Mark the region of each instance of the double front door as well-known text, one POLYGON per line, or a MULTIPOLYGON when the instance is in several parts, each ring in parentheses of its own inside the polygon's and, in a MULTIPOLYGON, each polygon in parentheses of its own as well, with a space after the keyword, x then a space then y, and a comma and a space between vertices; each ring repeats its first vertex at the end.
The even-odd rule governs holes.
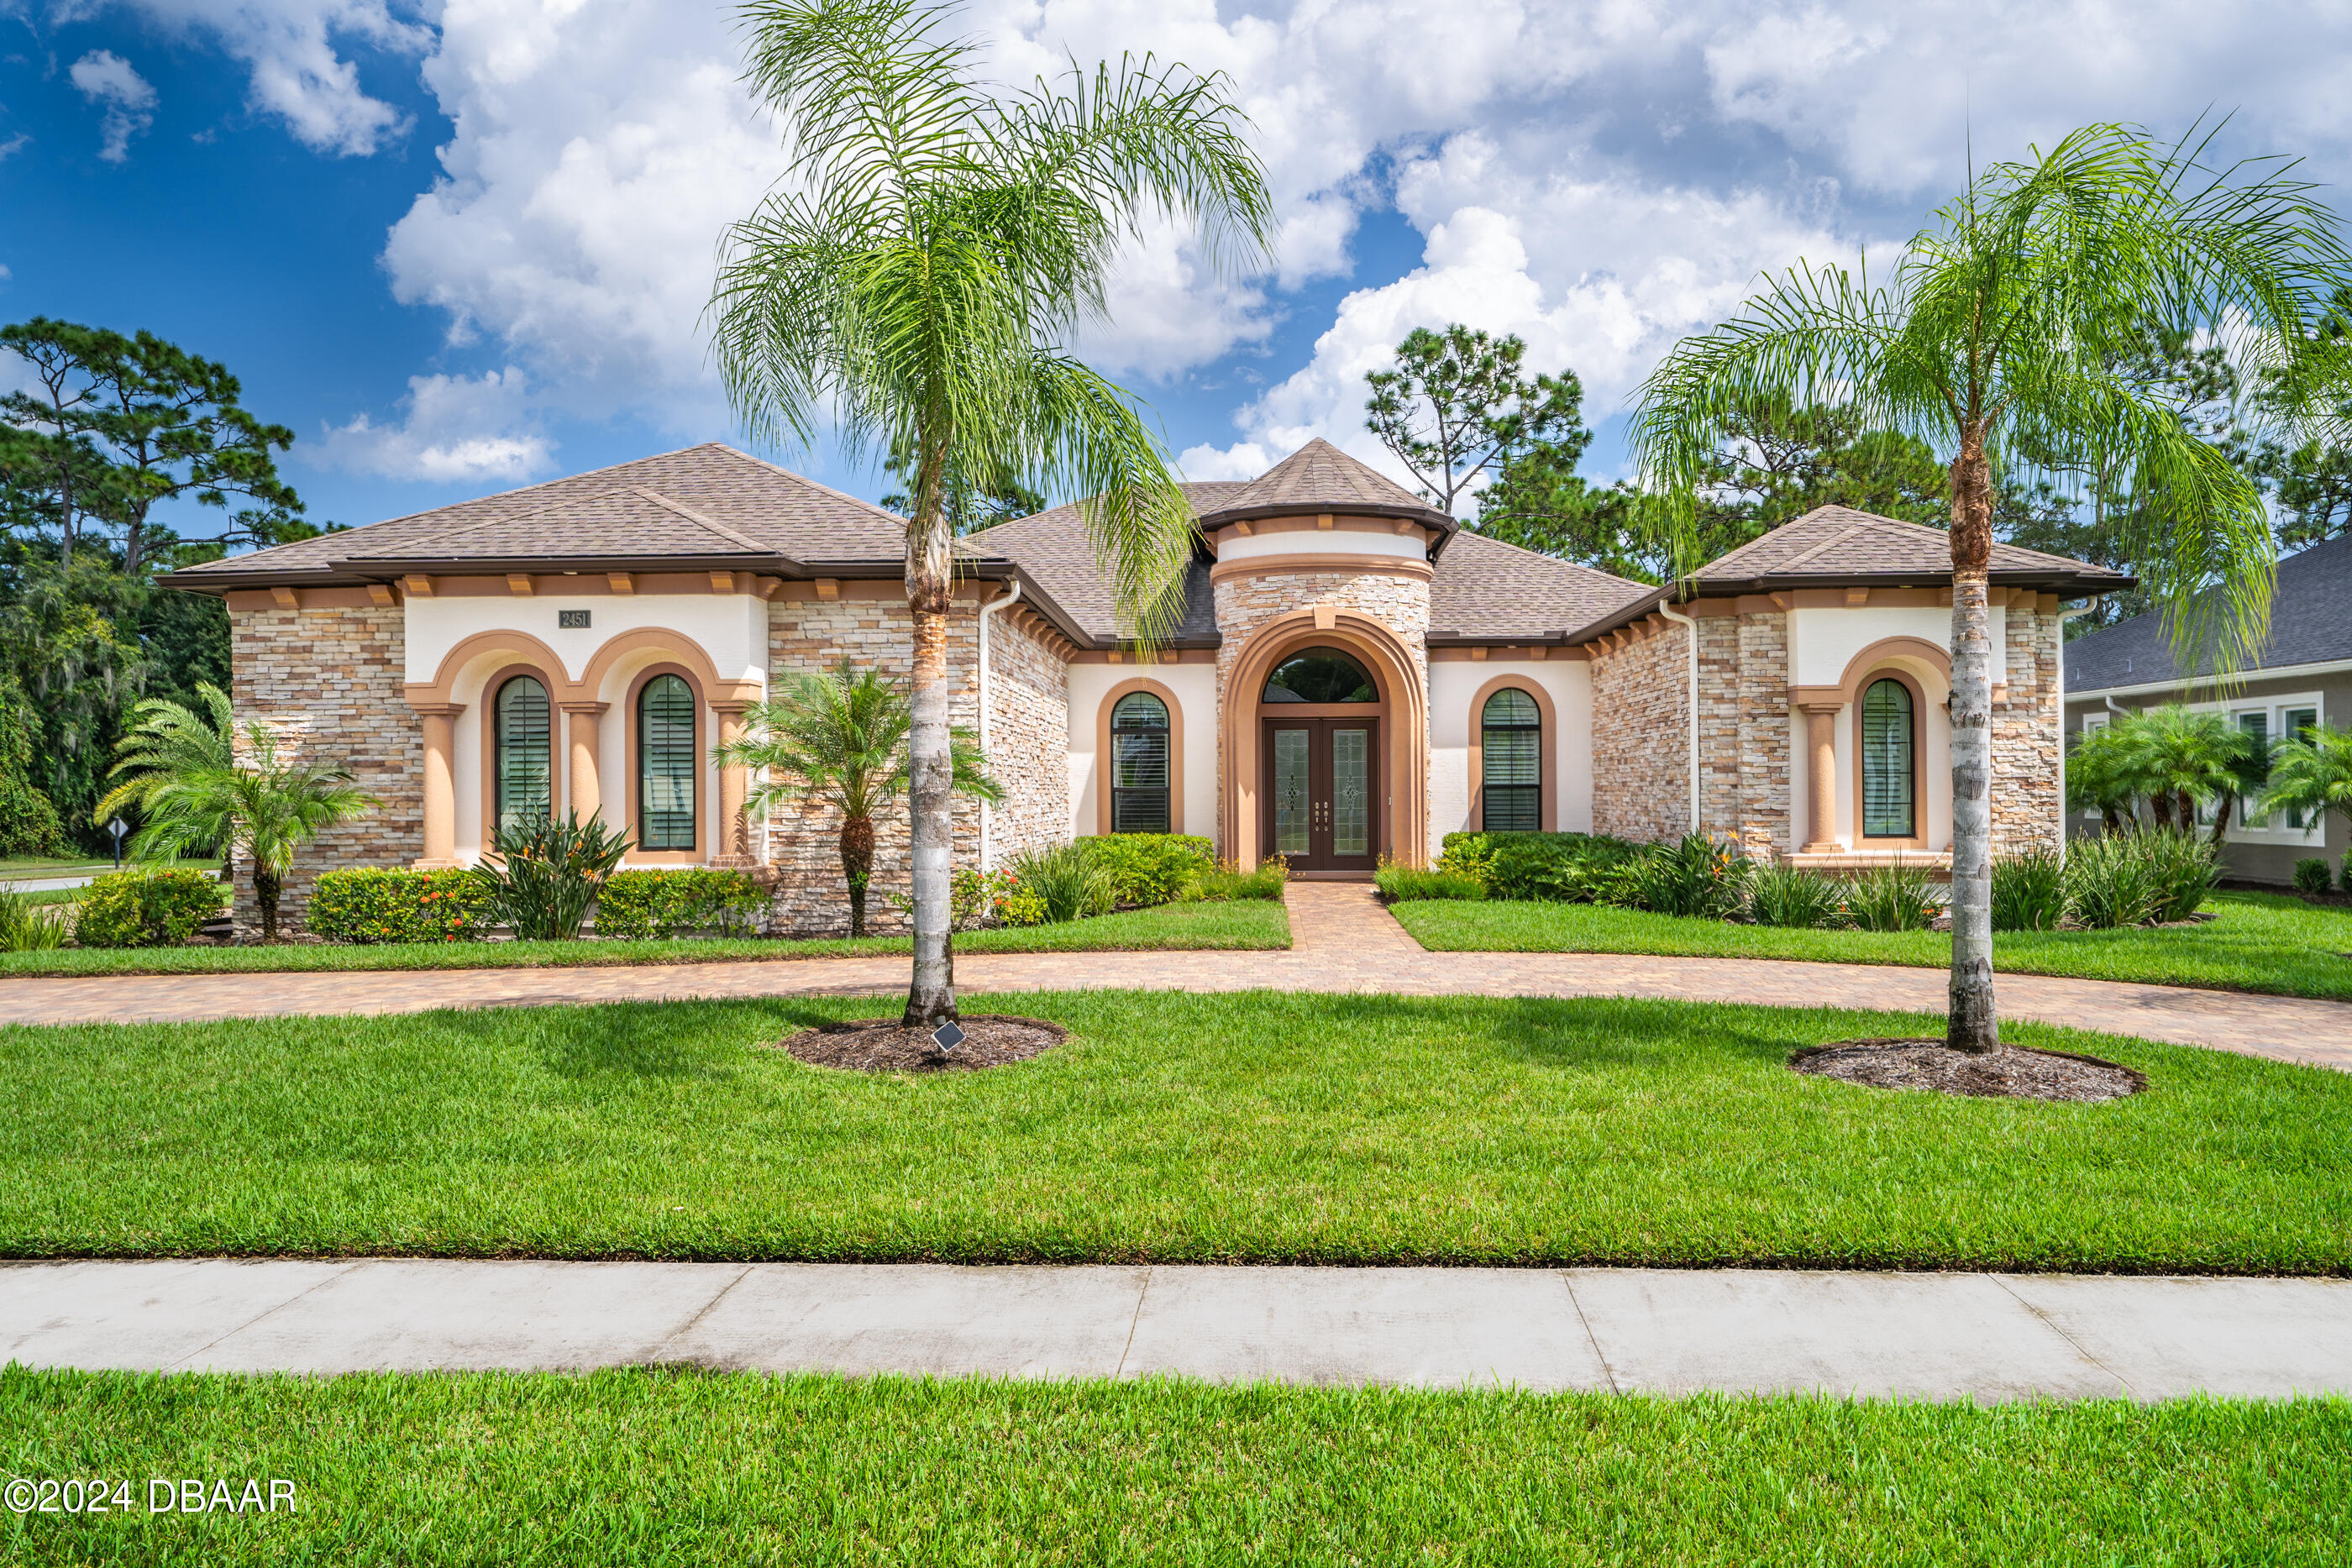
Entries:
POLYGON ((1371 871, 1377 863, 1380 815, 1377 720, 1348 719, 1265 720, 1262 841, 1268 853, 1282 854, 1296 871, 1371 871))

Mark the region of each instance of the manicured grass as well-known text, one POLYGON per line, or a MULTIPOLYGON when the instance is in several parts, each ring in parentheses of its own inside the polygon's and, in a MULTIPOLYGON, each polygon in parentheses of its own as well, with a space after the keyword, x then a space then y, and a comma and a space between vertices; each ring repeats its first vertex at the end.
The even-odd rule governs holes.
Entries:
MULTIPOLYGON (((2284 895, 2222 892, 2206 906, 2220 918, 2196 925, 2130 930, 1996 933, 1995 969, 2339 999, 2352 999, 2352 910, 2315 905, 2284 895)), ((1392 905, 1396 917, 1425 947, 1438 951, 1570 951, 1776 958, 1945 967, 1950 964, 1950 937, 1941 933, 1796 930, 1670 916, 1591 904, 1501 901, 1425 901, 1392 905)))
POLYGON ((808 1068, 768 1044, 815 1020, 895 1012, 896 999, 759 1000, 1 1030, 0 1257, 299 1253, 716 1259, 1759 1264, 2305 1273, 2352 1270, 2352 1074, 2021 1024, 2011 1038, 2092 1051, 2147 1071, 2150 1092, 2099 1105, 1956 1099, 1873 1091, 1785 1070, 1796 1047, 1941 1025, 1895 1015, 1612 999, 1412 998, 1254 992, 1216 995, 1108 992, 967 998, 966 1007, 1064 1019, 1075 1039, 1021 1066, 919 1079, 808 1068))
MULTIPOLYGON (((110 873, 117 869, 110 856, 88 857, 64 857, 14 856, 0 858, 0 879, 16 878, 32 879, 52 875, 110 873)), ((215 858, 187 858, 175 862, 178 868, 217 872, 220 862, 215 858)))
POLYGON ((2277 1564, 2336 1563, 2352 1529, 2352 1406, 2345 1402, 1961 1405, 1416 1392, 1151 1382, 1020 1383, 612 1371, 583 1376, 489 1375, 284 1379, 28 1372, 0 1370, 0 1476, 127 1476, 142 1511, 149 1477, 289 1479, 296 1507, 273 1514, 0 1515, 0 1555, 12 1562, 142 1563, 1242 1563, 2277 1564))
MULTIPOLYGON (((0 954, 0 977, 583 967, 787 959, 911 953, 911 939, 903 936, 849 940, 718 939, 427 944, 301 945, 114 950, 67 949, 50 952, 0 954)), ((962 933, 953 939, 958 953, 1287 948, 1290 939, 1286 908, 1277 901, 1250 900, 1164 905, 1056 925, 962 933)))

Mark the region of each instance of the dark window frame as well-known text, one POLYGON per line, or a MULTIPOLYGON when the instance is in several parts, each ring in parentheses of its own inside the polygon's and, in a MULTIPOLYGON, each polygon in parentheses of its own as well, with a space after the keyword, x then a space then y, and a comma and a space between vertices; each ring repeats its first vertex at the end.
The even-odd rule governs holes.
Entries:
POLYGON ((1121 695, 1114 703, 1109 725, 1110 750, 1107 780, 1110 792, 1110 831, 1114 833, 1168 833, 1176 831, 1172 821, 1171 785, 1174 769, 1179 764, 1172 743, 1172 718, 1167 702, 1155 692, 1133 691, 1121 695), (1156 788, 1122 785, 1122 737, 1159 741, 1161 783, 1156 788), (1160 721, 1157 725, 1122 721, 1121 716, 1140 699, 1158 710, 1160 721), (1157 827, 1124 825, 1134 820, 1128 809, 1132 802, 1144 821, 1157 821, 1157 827))
POLYGON ((1536 695, 1522 686, 1503 686, 1489 694, 1480 708, 1480 827, 1482 831, 1538 831, 1542 830, 1542 804, 1546 761, 1542 703, 1536 695), (1492 778, 1497 754, 1492 737, 1498 733, 1512 736, 1532 732, 1534 738, 1535 778, 1532 782, 1497 784, 1492 778), (1524 722, 1493 723, 1488 716, 1506 695, 1519 697, 1526 705, 1528 716, 1524 722), (1498 793, 1514 805, 1503 824, 1496 823, 1495 806, 1498 793))
POLYGON ((542 716, 541 759, 544 781, 544 795, 541 804, 542 816, 551 819, 555 790, 554 707, 545 682, 534 673, 518 672, 501 681, 492 697, 492 762, 491 838, 506 828, 508 821, 508 763, 509 748, 524 743, 509 733, 509 695, 526 681, 538 691, 542 716))

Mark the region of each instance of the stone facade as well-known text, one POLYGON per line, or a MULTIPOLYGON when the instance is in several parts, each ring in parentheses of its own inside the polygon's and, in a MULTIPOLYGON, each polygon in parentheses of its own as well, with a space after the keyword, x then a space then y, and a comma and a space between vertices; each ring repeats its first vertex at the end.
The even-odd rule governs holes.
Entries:
MULTIPOLYGON (((1643 841, 1679 837, 1688 828, 1688 632, 1669 622, 1662 631, 1611 651, 1596 651, 1591 660, 1595 730, 1592 747, 1593 829, 1596 833, 1643 841)), ((1736 721, 1722 708, 1709 707, 1710 730, 1727 728, 1736 737, 1736 721)))
MULTIPOLYGON (((296 931, 319 873, 344 865, 404 865, 422 853, 422 739, 420 719, 403 696, 404 627, 400 607, 245 608, 231 604, 232 699, 238 720, 257 719, 276 732, 281 760, 322 759, 350 771, 358 786, 382 802, 373 812, 299 850, 280 899, 281 925, 296 931)), ((247 863, 237 864, 234 919, 240 936, 258 936, 259 917, 247 863)))
POLYGON ((1737 616, 1739 664, 1736 692, 1738 728, 1737 810, 1726 831, 1751 855, 1774 857, 1790 843, 1790 757, 1793 742, 1789 704, 1789 642, 1786 614, 1770 612, 1737 616))
MULTIPOLYGON (((1230 577, 1214 584, 1214 614, 1222 642, 1217 651, 1216 685, 1218 715, 1230 712, 1229 703, 1241 700, 1255 712, 1257 693, 1229 693, 1228 683, 1254 632, 1267 622, 1303 607, 1327 605, 1365 616, 1387 626, 1410 651, 1424 704, 1428 694, 1427 635, 1430 622, 1429 580, 1408 573, 1354 570, 1321 571, 1288 570, 1230 577)), ((1216 727, 1220 844, 1234 843, 1234 824, 1225 821, 1230 791, 1223 788, 1229 766, 1223 723, 1216 727)), ((1425 756, 1423 790, 1428 788, 1425 756)))
POLYGON ((2059 695, 2061 619, 2056 611, 2022 599, 2007 610, 2005 647, 2007 688, 2004 699, 1993 705, 1990 727, 1991 759, 1990 809, 1995 855, 2013 854, 2032 849, 2062 849, 2063 758, 2059 695))
POLYGON ((989 852, 992 863, 1000 868, 1022 852, 1053 847, 1070 838, 1069 668, 1052 649, 1010 623, 1008 613, 992 616, 989 634, 991 691, 988 746, 992 771, 1006 798, 991 809, 989 852))

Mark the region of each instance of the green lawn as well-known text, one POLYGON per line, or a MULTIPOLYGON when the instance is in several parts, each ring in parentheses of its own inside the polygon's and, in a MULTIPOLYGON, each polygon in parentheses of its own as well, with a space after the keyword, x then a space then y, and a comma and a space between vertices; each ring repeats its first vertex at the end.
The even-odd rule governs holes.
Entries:
MULTIPOLYGON (((30 879, 47 876, 89 873, 106 873, 117 870, 110 856, 78 857, 0 856, 0 878, 18 878, 30 879)), ((175 862, 179 868, 217 872, 220 862, 215 858, 187 858, 175 862)))
MULTIPOLYGON (((712 939, 431 944, 320 945, 115 950, 67 949, 0 955, 0 977, 586 967, 786 959, 911 953, 911 938, 885 936, 853 940, 712 939)), ((1287 948, 1290 939, 1286 908, 1276 900, 1235 900, 1165 905, 1055 925, 963 933, 954 938, 958 953, 1287 948)))
MULTIPOLYGON (((1996 934, 1995 966, 1999 970, 2188 986, 2352 1000, 2352 909, 2315 906, 2285 895, 2223 892, 2207 905, 2220 918, 2196 925, 2151 929, 1996 934)), ((1568 951, 1777 958, 1946 967, 1950 963, 1950 937, 1941 933, 1793 930, 1671 916, 1598 905, 1508 901, 1426 901, 1398 904, 1392 913, 1425 947, 1439 951, 1568 951)))
POLYGON ((0 1257, 306 1253, 841 1260, 1741 1264, 2311 1273, 2352 1270, 2352 1074, 2020 1024, 2011 1038, 2095 1051, 2147 1071, 2152 1091, 2122 1103, 2056 1104, 1893 1094, 1785 1071, 1798 1046, 1941 1025, 1898 1016, 1616 999, 1411 998, 1260 993, 1038 993, 966 1001, 1069 1022, 1075 1040, 1030 1063, 984 1072, 914 1078, 830 1072, 764 1047, 810 1021, 896 1009, 856 998, 552 1007, 386 1017, 0 1030, 0 1257))
POLYGON ((478 1564, 667 1563, 1325 1563, 2080 1564, 2338 1563, 2352 1531, 2352 1406, 2345 1402, 1965 1405, 1446 1393, 1147 1382, 1020 1383, 608 1371, 583 1376, 489 1375, 283 1379, 0 1370, 0 1476, 129 1476, 139 1508, 154 1476, 292 1480, 294 1511, 247 1515, 0 1514, 0 1556, 12 1563, 478 1564))

